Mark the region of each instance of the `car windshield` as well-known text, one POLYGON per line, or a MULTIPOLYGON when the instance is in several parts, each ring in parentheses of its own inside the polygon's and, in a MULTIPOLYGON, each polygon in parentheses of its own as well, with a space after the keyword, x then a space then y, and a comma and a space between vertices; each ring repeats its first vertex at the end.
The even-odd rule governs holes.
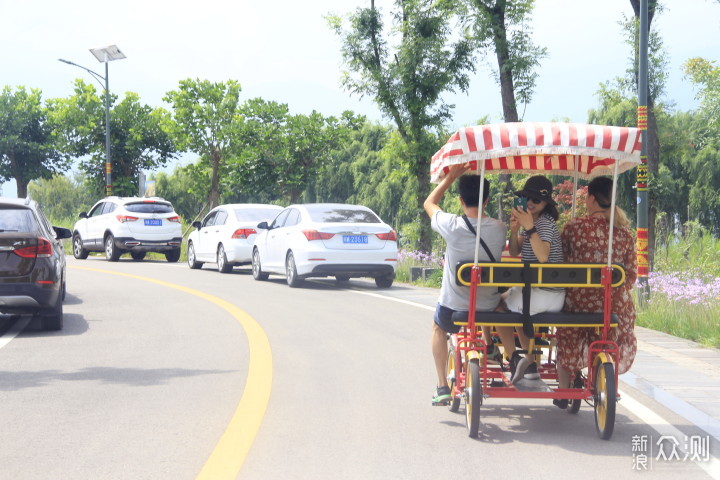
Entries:
POLYGON ((33 216, 30 210, 23 208, 0 208, 0 232, 30 232, 34 230, 34 221, 33 216))
POLYGON ((278 209, 260 208, 238 208, 234 210, 237 220, 243 222, 247 221, 252 222, 268 221, 274 218, 277 214, 279 210, 278 209))
POLYGON ((349 205, 338 206, 318 205, 306 205, 305 207, 310 215, 311 219, 315 222, 322 223, 381 223, 380 219, 371 211, 361 208, 349 205))
POLYGON ((156 214, 169 213, 173 213, 173 207, 169 204, 165 203, 153 202, 139 202, 135 203, 129 203, 125 205, 125 209, 129 212, 136 213, 149 213, 156 214))

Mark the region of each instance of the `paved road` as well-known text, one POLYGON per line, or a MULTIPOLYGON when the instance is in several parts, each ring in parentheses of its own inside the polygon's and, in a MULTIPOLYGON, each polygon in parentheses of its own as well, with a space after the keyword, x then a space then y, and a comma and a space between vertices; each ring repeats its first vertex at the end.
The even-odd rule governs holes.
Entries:
POLYGON ((681 442, 708 439, 707 451, 717 455, 717 405, 711 393, 720 386, 718 352, 642 330, 639 357, 631 376, 623 376, 615 433, 609 442, 597 439, 592 410, 585 405, 576 417, 538 400, 488 399, 482 409, 480 439, 467 438, 463 415, 428 405, 434 379, 429 348, 429 322, 437 291, 400 285, 380 292, 371 282, 353 281, 345 289, 328 280, 312 281, 303 289, 289 289, 280 278, 255 283, 246 269, 222 276, 208 266, 199 272, 161 262, 108 262, 92 258, 82 262, 71 260, 65 331, 58 333, 39 332, 31 325, 11 339, 21 324, 5 318, 7 343, 0 348, 0 415, 4 444, 0 452, 0 478, 36 479, 171 479, 196 478, 212 460, 235 423, 239 426, 234 457, 242 459, 231 477, 247 479, 303 478, 324 479, 436 478, 449 476, 569 478, 606 478, 634 473, 654 478, 720 478, 714 457, 684 461, 657 459, 656 441, 664 434, 681 442), (255 334, 223 305, 192 293, 205 292, 242 310, 267 337, 272 359, 265 365, 252 364, 255 334), (272 381, 271 391, 246 388, 253 380, 250 371, 267 371, 272 381), (643 438, 648 444, 648 472, 634 472, 643 438), (254 400, 261 406, 237 416, 238 405, 254 400), (252 444, 246 457, 239 445, 248 438, 252 444), (256 434, 250 427, 257 418, 263 420, 256 434), (168 282, 153 283, 139 277, 168 282))

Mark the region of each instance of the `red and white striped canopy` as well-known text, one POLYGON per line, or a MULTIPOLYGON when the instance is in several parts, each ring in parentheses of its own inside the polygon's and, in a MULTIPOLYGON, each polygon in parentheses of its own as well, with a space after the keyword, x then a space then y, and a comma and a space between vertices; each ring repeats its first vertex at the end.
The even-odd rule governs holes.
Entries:
POLYGON ((485 170, 499 173, 535 173, 573 175, 577 171, 580 178, 589 178, 599 175, 613 175, 614 162, 618 161, 618 174, 640 164, 641 140, 640 130, 636 128, 579 124, 574 123, 526 122, 482 125, 460 128, 431 159, 431 182, 438 183, 452 165, 470 162, 473 170, 478 171, 477 161, 485 160, 485 170))

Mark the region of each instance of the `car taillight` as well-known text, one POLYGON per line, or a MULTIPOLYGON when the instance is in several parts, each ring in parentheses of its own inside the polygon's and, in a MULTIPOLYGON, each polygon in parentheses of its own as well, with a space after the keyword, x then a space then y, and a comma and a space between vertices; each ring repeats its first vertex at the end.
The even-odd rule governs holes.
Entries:
POLYGON ((245 239, 249 237, 251 235, 253 235, 257 233, 255 229, 247 228, 240 228, 242 229, 238 229, 232 234, 231 238, 236 239, 245 239))
POLYGON ((134 217, 125 215, 116 215, 117 220, 121 223, 131 222, 139 220, 138 219, 138 217, 134 217))
POLYGON ((394 231, 395 230, 392 230, 386 233, 381 233, 375 235, 381 240, 390 241, 397 241, 396 235, 394 231))
POLYGON ((178 216, 173 216, 175 217, 171 217, 167 218, 168 221, 177 223, 181 223, 180 217, 178 216))
POLYGON ((332 233, 319 232, 316 230, 303 230, 302 234, 304 234, 308 241, 319 240, 326 240, 331 238, 335 235, 332 233))
POLYGON ((52 244, 46 239, 42 237, 38 237, 38 244, 35 246, 24 247, 14 250, 15 254, 23 258, 50 257, 52 254, 52 244))

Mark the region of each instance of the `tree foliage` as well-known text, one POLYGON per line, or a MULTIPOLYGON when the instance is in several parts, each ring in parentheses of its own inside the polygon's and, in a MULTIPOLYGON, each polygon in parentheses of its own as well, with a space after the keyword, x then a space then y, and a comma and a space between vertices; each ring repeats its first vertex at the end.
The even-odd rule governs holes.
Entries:
POLYGON ((69 159, 58 146, 48 114, 47 108, 42 102, 40 89, 28 90, 24 87, 17 87, 14 91, 6 85, 0 95, 0 181, 15 179, 17 187, 17 196, 23 199, 27 194, 27 187, 30 181, 43 178, 50 178, 55 174, 67 170, 70 165, 69 159))
POLYGON ((500 84, 504 122, 516 122, 520 120, 517 101, 526 106, 531 101, 537 78, 536 70, 540 65, 540 61, 547 56, 546 48, 535 45, 531 38, 532 30, 529 23, 534 5, 534 0, 465 0, 471 14, 467 17, 471 28, 482 49, 488 53, 493 52, 497 61, 494 79, 500 84))
POLYGON ((79 174, 73 178, 58 174, 50 178, 33 180, 28 186, 28 191, 31 197, 39 203, 48 217, 58 222, 64 222, 68 228, 72 227, 79 213, 88 211, 98 199, 84 187, 85 181, 79 174))
MULTIPOLYGON (((176 157, 176 149, 167 131, 170 117, 165 110, 141 104, 138 93, 128 92, 118 104, 117 96, 111 95, 110 126, 110 155, 112 167, 113 195, 137 195, 139 173, 144 170, 152 170, 162 167, 176 157)), ((74 93, 70 98, 55 99, 50 102, 51 116, 54 128, 62 140, 64 149, 78 158, 79 168, 85 173, 88 183, 97 195, 104 191, 106 155, 105 102, 97 93, 95 87, 76 79, 74 93)))
POLYGON ((431 250, 431 237, 428 218, 423 214, 422 203, 429 192, 428 161, 439 146, 436 133, 451 116, 452 107, 443 98, 443 94, 458 90, 465 91, 469 84, 469 72, 474 71, 473 56, 474 43, 470 37, 453 30, 451 22, 457 21, 455 2, 423 0, 395 0, 393 11, 388 14, 393 26, 386 28, 382 13, 371 0, 370 8, 359 8, 349 16, 349 28, 343 30, 343 21, 338 17, 329 17, 330 24, 342 41, 341 51, 346 68, 342 83, 347 90, 358 95, 372 97, 382 112, 393 121, 404 144, 410 161, 409 167, 417 182, 416 218, 421 222, 419 245, 421 249, 431 250))
MULTIPOLYGON (((695 98, 701 101, 700 112, 705 118, 708 124, 709 129, 714 131, 715 135, 720 129, 720 68, 715 63, 702 58, 696 57, 686 61, 683 66, 683 70, 687 78, 689 78, 698 90, 695 98)), ((709 135, 704 138, 718 138, 716 135, 712 136, 709 135)))
POLYGON ((239 96, 241 89, 240 84, 232 79, 225 82, 212 82, 208 80, 188 79, 179 82, 179 88, 167 93, 163 100, 172 105, 174 122, 171 127, 171 133, 180 151, 191 151, 199 155, 202 162, 209 163, 211 175, 208 199, 211 207, 218 206, 220 197, 219 179, 227 173, 228 160, 234 156, 237 150, 238 132, 242 123, 242 118, 239 114, 239 96))

